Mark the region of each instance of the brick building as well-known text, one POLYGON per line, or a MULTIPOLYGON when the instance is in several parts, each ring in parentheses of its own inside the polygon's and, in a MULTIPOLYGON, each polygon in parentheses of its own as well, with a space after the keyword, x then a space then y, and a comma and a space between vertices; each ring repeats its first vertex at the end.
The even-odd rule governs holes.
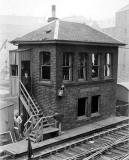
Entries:
POLYGON ((56 19, 41 28, 26 35, 22 37, 16 39, 12 41, 13 44, 18 45, 18 50, 10 51, 10 56, 15 58, 15 62, 13 59, 10 63, 10 66, 15 67, 11 69, 17 70, 17 72, 13 72, 21 79, 23 73, 21 69, 25 68, 31 77, 31 83, 32 93, 45 115, 51 115, 56 112, 64 114, 63 123, 63 129, 67 129, 76 127, 87 123, 105 118, 115 114, 116 92, 117 72, 118 50, 118 45, 124 45, 120 42, 110 37, 105 34, 94 29, 84 24, 63 21, 58 19, 56 19))

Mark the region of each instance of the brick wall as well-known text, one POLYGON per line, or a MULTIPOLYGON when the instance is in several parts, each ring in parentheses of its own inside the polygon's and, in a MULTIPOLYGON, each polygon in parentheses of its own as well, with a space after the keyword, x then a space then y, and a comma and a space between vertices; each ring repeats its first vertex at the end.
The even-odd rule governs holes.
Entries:
MULTIPOLYGON (((63 129, 67 129, 75 127, 108 117, 115 114, 116 90, 117 68, 117 47, 107 47, 87 46, 83 46, 61 45, 50 45, 47 44, 43 45, 20 46, 20 48, 25 47, 32 48, 31 58, 32 82, 33 93, 37 100, 39 104, 42 108, 45 114, 49 115, 58 112, 64 114, 63 129), (97 52, 101 53, 101 60, 105 59, 103 53, 109 52, 113 53, 113 79, 108 80, 104 80, 103 73, 101 75, 101 79, 98 81, 92 81, 89 72, 88 75, 88 82, 78 82, 77 66, 78 60, 78 52, 85 52, 90 53, 97 52), (97 117, 92 118, 83 120, 78 120, 77 117, 78 98, 83 97, 89 97, 89 99, 94 95, 101 95, 101 102, 99 110, 101 114, 97 117), (42 51, 46 51, 51 53, 51 82, 47 83, 40 80, 40 63, 39 52, 42 51), (62 53, 65 52, 72 52, 74 57, 73 66, 73 81, 69 83, 64 83, 62 77, 62 58, 63 60, 62 53), (65 86, 64 95, 63 97, 58 97, 57 92, 63 82, 65 86)), ((100 70, 101 74, 104 72, 103 67, 100 70)), ((89 61, 91 61, 91 56, 89 56, 89 61)), ((91 70, 91 65, 89 65, 89 70, 91 70)), ((101 66, 104 64, 102 60, 101 66)))
MULTIPOLYGON (((57 105, 58 111, 64 114, 64 118, 63 129, 67 129, 79 126, 85 124, 90 123, 94 121, 109 117, 109 116, 114 115, 115 115, 115 111, 116 93, 116 89, 117 69, 117 62, 118 58, 117 51, 118 51, 116 47, 109 47, 85 46, 72 46, 58 45, 57 48, 57 88, 59 88, 62 83, 64 83, 65 86, 64 95, 62 98, 57 98, 57 105), (96 52, 101 53, 101 66, 105 65, 104 64, 104 53, 105 53, 109 52, 113 54, 113 63, 112 61, 113 67, 113 79, 108 80, 104 80, 104 78, 103 74, 104 70, 102 66, 100 69, 101 75, 99 81, 91 81, 90 73, 88 73, 88 82, 78 82, 77 64, 78 62, 78 53, 80 52, 94 53, 96 52), (78 121, 77 116, 78 98, 86 97, 90 98, 95 95, 100 95, 101 99, 101 102, 99 110, 100 116, 91 118, 87 119, 79 120, 78 121), (62 79, 62 67, 61 69, 62 61, 62 52, 73 52, 74 56, 73 67, 73 81, 69 83, 65 83, 62 79)), ((89 56, 89 61, 91 61, 91 56, 89 56)), ((91 65, 89 65, 89 70, 91 70, 91 65)))

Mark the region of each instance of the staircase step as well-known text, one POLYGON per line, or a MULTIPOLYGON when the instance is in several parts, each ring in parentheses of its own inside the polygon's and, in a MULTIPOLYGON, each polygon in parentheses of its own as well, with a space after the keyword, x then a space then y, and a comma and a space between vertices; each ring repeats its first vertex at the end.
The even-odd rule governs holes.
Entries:
POLYGON ((36 138, 34 138, 30 137, 30 140, 35 143, 36 142, 36 138))
POLYGON ((11 156, 7 154, 7 155, 0 156, 0 159, 3 160, 1 159, 5 160, 4 159, 6 160, 10 158, 11 156))
POLYGON ((29 135, 30 137, 35 138, 36 138, 36 133, 31 132, 29 135))

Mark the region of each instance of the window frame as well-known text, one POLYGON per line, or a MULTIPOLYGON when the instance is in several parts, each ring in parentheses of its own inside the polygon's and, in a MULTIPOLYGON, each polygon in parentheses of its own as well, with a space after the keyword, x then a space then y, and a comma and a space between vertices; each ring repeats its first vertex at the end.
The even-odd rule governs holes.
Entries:
POLYGON ((80 52, 78 55, 79 59, 78 64, 78 80, 81 81, 87 81, 88 79, 88 54, 85 52, 80 52), (83 71, 83 78, 81 77, 79 77, 81 66, 81 59, 83 56, 83 61, 84 59, 82 67, 83 71), (82 57, 81 58, 81 56, 82 56, 82 57))
POLYGON ((98 112, 93 113, 91 112, 90 111, 91 116, 89 117, 94 117, 99 115, 100 113, 100 108, 101 100, 101 96, 99 95, 94 95, 92 96, 91 97, 91 110, 92 108, 92 97, 98 97, 98 112))
POLYGON ((63 57, 62 70, 62 75, 63 81, 68 82, 66 81, 70 82, 68 81, 73 81, 73 54, 70 52, 63 52, 63 57), (64 69, 68 69, 68 75, 69 79, 64 79, 64 69), (67 58, 66 56, 64 61, 64 56, 65 56, 68 55, 68 61, 69 59, 68 64, 67 66, 67 58), (64 63, 65 60, 65 65, 64 63))
POLYGON ((113 70, 112 64, 113 58, 112 57, 112 53, 110 52, 106 52, 104 56, 104 79, 111 79, 113 76, 112 72, 113 74, 112 68, 113 70), (105 73, 105 71, 107 66, 111 66, 109 67, 110 73, 111 74, 107 75, 105 73), (107 64, 107 56, 105 55, 109 54, 109 64, 107 64))
POLYGON ((89 106, 88 105, 88 97, 80 97, 82 98, 78 98, 77 112, 77 119, 80 120, 84 119, 89 118, 87 114, 88 114, 87 111, 89 106), (79 99, 85 99, 85 105, 84 108, 85 106, 84 110, 85 108, 85 112, 82 116, 78 116, 79 106, 79 99))
POLYGON ((91 78, 92 80, 96 80, 100 79, 100 73, 101 59, 101 54, 99 53, 94 53, 94 51, 91 55, 91 66, 92 64, 91 71, 91 78), (98 64, 96 65, 92 63, 92 57, 93 53, 94 55, 98 55, 98 64), (98 72, 98 76, 96 77, 92 77, 93 75, 92 76, 93 72, 92 69, 93 71, 93 67, 99 67, 97 68, 98 72))
POLYGON ((18 65, 16 64, 10 64, 10 68, 11 72, 10 70, 10 76, 13 77, 17 77, 18 75, 18 65), (13 75, 12 72, 12 67, 15 67, 16 71, 14 72, 17 74, 13 75))
POLYGON ((47 51, 41 51, 40 54, 40 71, 41 71, 40 75, 40 79, 43 81, 51 81, 51 53, 47 51), (50 75, 50 78, 43 78, 43 70, 42 72, 43 68, 44 67, 49 67, 50 73, 49 77, 50 75), (43 58, 44 54, 47 54, 45 53, 49 54, 49 62, 50 60, 49 64, 44 64, 44 56, 43 58))

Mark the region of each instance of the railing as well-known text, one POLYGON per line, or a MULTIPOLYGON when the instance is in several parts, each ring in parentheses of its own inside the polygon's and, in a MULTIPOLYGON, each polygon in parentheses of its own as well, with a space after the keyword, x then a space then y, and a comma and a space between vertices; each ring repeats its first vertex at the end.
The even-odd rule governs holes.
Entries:
POLYGON ((30 117, 24 125, 24 135, 27 136, 33 129, 37 123, 38 120, 39 122, 40 117, 39 116, 43 115, 41 114, 34 114, 36 115, 31 115, 30 117))
POLYGON ((37 107, 29 94, 22 82, 19 80, 19 82, 20 86, 19 84, 21 94, 22 94, 25 99, 26 103, 27 101, 28 107, 29 105, 31 109, 36 116, 36 112, 39 113, 39 111, 37 107), (35 110, 36 110, 36 111, 35 112, 35 110))
POLYGON ((36 142, 38 142, 39 138, 43 135, 42 132, 43 134, 43 129, 51 126, 55 127, 55 121, 53 115, 52 116, 42 117, 38 120, 40 121, 38 121, 33 129, 35 132, 36 130, 36 142))

